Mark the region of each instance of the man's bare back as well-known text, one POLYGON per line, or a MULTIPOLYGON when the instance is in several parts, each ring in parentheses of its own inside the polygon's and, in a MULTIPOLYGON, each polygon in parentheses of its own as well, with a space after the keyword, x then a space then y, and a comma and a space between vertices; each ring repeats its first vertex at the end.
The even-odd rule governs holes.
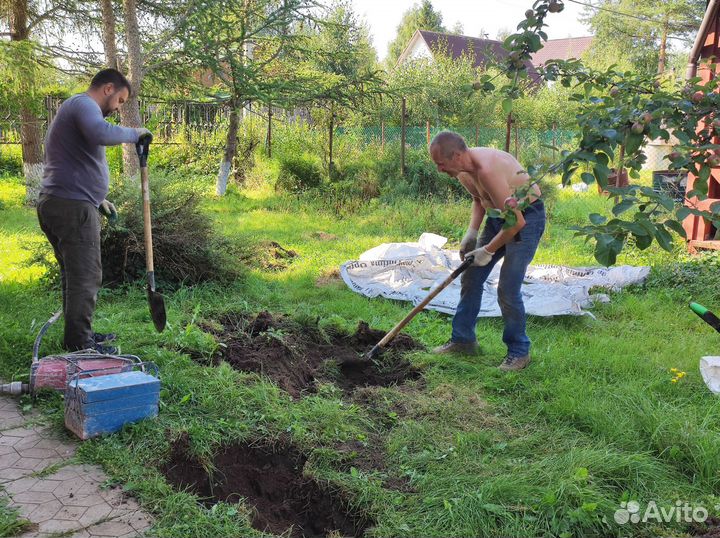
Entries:
MULTIPOLYGON (((511 192, 514 193, 516 188, 526 185, 531 178, 520 164, 513 156, 506 152, 490 148, 478 147, 467 149, 476 167, 475 171, 459 171, 457 178, 473 197, 479 199, 484 209, 493 208, 502 209, 505 201, 493 201, 490 194, 494 190, 491 182, 504 181, 511 192)), ((541 191, 535 184, 532 188, 531 202, 540 197, 541 191)))

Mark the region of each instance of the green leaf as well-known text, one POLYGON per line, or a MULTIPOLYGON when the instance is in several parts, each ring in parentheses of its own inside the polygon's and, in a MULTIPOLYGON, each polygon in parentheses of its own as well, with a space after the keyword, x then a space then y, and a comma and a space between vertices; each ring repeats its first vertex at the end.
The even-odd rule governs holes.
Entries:
POLYGON ((684 239, 687 239, 687 235, 685 230, 680 222, 674 220, 668 219, 662 224, 668 228, 674 231, 684 239))
POLYGON ((705 164, 703 164, 699 172, 699 178, 701 182, 706 183, 708 180, 710 176, 711 172, 711 168, 705 164))
POLYGON ((691 213, 691 211, 688 207, 684 206, 682 206, 676 210, 676 216, 679 221, 681 221, 688 217, 691 213))
POLYGON ((505 98, 502 102, 502 109, 503 111, 506 115, 511 113, 513 108, 513 99, 509 98, 505 98))
POLYGON ((618 133, 616 129, 607 129, 602 132, 602 136, 611 140, 615 140, 617 137, 618 133))
POLYGON ((593 224, 598 225, 604 224, 607 220, 608 219, 604 216, 597 213, 592 213, 589 215, 589 219, 593 224))
POLYGON ((640 134, 628 133, 625 143, 626 150, 626 154, 629 155, 636 152, 640 147, 644 139, 644 135, 640 134))
POLYGON ((628 221, 619 221, 619 226, 624 229, 631 232, 634 236, 645 236, 652 237, 643 226, 636 222, 628 221))
POLYGON ((640 235, 632 234, 635 239, 636 246, 641 250, 645 250, 647 248, 651 245, 653 240, 653 236, 649 234, 645 233, 646 234, 640 235))
POLYGON ((596 164, 593 169, 594 174, 598 182, 602 187, 607 187, 608 183, 608 179, 610 172, 609 168, 607 166, 600 164, 596 164))
POLYGON ((584 183, 589 185, 595 182, 595 177, 593 174, 586 172, 581 173, 581 178, 584 183))
POLYGON ((673 240, 671 235, 666 231, 662 225, 656 225, 656 230, 655 237, 661 247, 668 252, 672 252, 672 244, 673 240))
POLYGON ((635 205, 635 201, 628 199, 624 199, 613 207, 612 212, 615 216, 617 216, 628 210, 635 205))
POLYGON ((593 257, 602 265, 608 267, 614 264, 617 256, 613 249, 608 245, 597 241, 593 257))

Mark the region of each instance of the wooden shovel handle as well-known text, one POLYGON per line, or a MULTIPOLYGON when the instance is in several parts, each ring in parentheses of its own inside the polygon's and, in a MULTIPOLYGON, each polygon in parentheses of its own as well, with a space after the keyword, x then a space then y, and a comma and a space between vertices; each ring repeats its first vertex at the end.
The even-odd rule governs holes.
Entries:
POLYGON ((146 267, 148 273, 154 273, 151 220, 148 177, 148 171, 146 166, 140 167, 143 209, 144 231, 144 236, 146 256, 146 267))
POLYGON ((382 348, 394 339, 397 335, 419 312, 423 310, 426 305, 441 292, 473 263, 473 256, 468 256, 459 267, 452 272, 441 284, 428 294, 428 296, 421 302, 402 320, 373 348, 373 350, 382 348))

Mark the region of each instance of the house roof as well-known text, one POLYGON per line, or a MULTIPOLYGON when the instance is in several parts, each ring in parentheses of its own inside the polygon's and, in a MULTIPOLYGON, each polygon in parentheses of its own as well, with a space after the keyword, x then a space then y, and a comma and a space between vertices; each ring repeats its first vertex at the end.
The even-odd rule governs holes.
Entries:
POLYGON ((591 45, 593 40, 592 36, 579 37, 549 40, 545 42, 543 48, 534 54, 531 59, 532 64, 537 68, 550 60, 562 60, 577 59, 581 57, 584 52, 588 50, 591 45))
POLYGON ((418 32, 429 48, 433 52, 446 47, 453 59, 456 59, 469 52, 473 54, 475 59, 474 66, 478 67, 486 63, 491 59, 500 60, 506 57, 508 53, 502 46, 501 42, 495 40, 476 38, 468 36, 450 34, 424 30, 418 30, 418 32))
MULTIPOLYGON (((446 49, 454 60, 465 54, 472 53, 474 58, 474 67, 480 67, 493 60, 500 61, 507 57, 508 51, 504 49, 501 41, 425 30, 417 30, 398 59, 398 64, 402 63, 407 57, 415 43, 421 39, 433 53, 438 50, 446 49)), ((539 79, 536 68, 553 59, 564 59, 579 58, 591 45, 593 38, 589 36, 585 37, 549 40, 545 43, 544 48, 537 52, 527 64, 528 72, 532 79, 539 79)))

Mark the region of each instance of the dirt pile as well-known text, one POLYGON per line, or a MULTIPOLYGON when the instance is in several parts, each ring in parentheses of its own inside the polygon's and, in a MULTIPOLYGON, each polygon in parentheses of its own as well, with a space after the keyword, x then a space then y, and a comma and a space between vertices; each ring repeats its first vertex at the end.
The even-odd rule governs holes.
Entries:
POLYGON ((218 353, 216 360, 224 360, 238 370, 256 372, 267 376, 295 398, 300 397, 303 392, 314 392, 316 381, 331 381, 348 393, 357 387, 370 386, 389 386, 420 378, 420 372, 401 356, 405 352, 421 349, 421 345, 405 334, 398 336, 380 358, 372 361, 364 360, 363 355, 384 336, 384 332, 372 329, 362 321, 353 335, 328 333, 317 326, 301 326, 291 320, 262 311, 257 317, 231 316, 221 321, 224 330, 216 335, 225 345, 218 353))

